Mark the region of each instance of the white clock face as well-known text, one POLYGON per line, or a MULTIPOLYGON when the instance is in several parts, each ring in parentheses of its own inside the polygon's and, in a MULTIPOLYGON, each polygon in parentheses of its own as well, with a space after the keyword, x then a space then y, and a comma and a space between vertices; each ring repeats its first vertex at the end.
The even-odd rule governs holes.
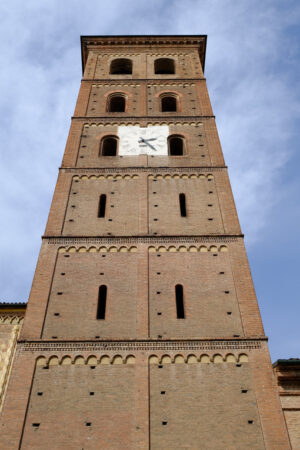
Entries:
POLYGON ((168 144, 167 139, 169 135, 169 127, 166 125, 159 126, 155 125, 146 127, 134 126, 125 126, 123 125, 118 127, 118 135, 120 140, 119 149, 119 155, 138 155, 142 154, 153 155, 168 155, 168 144))

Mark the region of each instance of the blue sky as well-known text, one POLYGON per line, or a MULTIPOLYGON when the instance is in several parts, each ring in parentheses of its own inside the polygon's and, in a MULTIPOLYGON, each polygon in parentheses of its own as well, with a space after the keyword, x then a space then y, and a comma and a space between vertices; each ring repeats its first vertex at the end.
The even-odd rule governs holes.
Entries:
POLYGON ((68 0, 61 1, 14 0, 0 4, 1 26, 0 30, 2 63, 0 71, 1 153, 1 194, 0 198, 1 216, 0 224, 1 272, 0 301, 27 301, 40 246, 40 237, 43 233, 77 95, 81 76, 80 35, 115 34, 208 34, 208 41, 205 73, 226 161, 228 165, 234 194, 243 231, 246 236, 246 245, 266 333, 270 337, 271 360, 300 356, 299 300, 300 282, 298 257, 299 245, 299 130, 300 2, 296 0, 184 0, 112 0, 108 2, 68 0))

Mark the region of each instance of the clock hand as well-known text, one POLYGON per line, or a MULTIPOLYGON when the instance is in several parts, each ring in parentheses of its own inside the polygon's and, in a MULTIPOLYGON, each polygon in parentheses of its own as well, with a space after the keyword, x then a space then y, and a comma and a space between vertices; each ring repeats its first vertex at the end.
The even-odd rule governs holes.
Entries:
POLYGON ((140 136, 140 141, 138 142, 142 142, 147 143, 149 141, 153 141, 158 139, 156 138, 151 138, 145 139, 141 137, 140 136))
POLYGON ((143 144, 147 145, 155 151, 156 151, 155 147, 148 142, 150 140, 154 140, 157 138, 145 139, 141 137, 140 136, 140 141, 137 142, 141 143, 145 143, 143 144))

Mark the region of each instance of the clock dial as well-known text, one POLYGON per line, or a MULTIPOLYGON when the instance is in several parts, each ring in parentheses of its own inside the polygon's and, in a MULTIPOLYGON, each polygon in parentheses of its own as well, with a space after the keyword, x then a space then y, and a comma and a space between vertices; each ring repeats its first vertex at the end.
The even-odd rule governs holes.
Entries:
POLYGON ((169 135, 169 127, 166 125, 159 126, 155 125, 146 127, 134 126, 123 126, 118 126, 118 135, 120 139, 119 152, 120 155, 137 155, 141 154, 158 155, 168 155, 168 150, 167 139, 169 135))

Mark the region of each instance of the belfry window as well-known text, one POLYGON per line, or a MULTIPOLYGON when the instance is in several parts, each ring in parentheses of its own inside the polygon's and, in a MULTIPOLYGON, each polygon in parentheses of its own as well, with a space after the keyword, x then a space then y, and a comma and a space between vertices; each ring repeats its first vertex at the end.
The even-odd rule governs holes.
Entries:
POLYGON ((119 59, 115 59, 111 62, 110 69, 110 74, 115 74, 113 75, 122 74, 132 74, 132 62, 130 59, 122 58, 117 58, 119 59))
POLYGON ((105 319, 106 307, 107 289, 107 286, 105 285, 101 285, 99 288, 98 299, 97 318, 97 320, 103 320, 105 319))
POLYGON ((106 196, 105 194, 101 194, 99 199, 98 214, 98 218, 103 218, 105 217, 106 203, 106 196))
POLYGON ((184 151, 184 140, 181 136, 171 135, 168 139, 168 143, 169 155, 172 156, 179 156, 183 155, 184 151))
POLYGON ((187 216, 186 207, 186 197, 184 193, 180 193, 179 195, 179 199, 180 211, 181 217, 185 217, 187 216))
POLYGON ((175 95, 170 95, 163 95, 161 98, 161 111, 164 112, 176 112, 177 110, 177 99, 175 95))
POLYGON ((125 100, 125 96, 121 94, 112 94, 108 99, 107 111, 110 112, 125 112, 126 101, 125 100))
POLYGON ((103 156, 116 156, 117 154, 118 139, 114 136, 106 136, 101 140, 100 149, 100 155, 103 156))
POLYGON ((155 74, 175 74, 175 64, 173 59, 169 58, 158 58, 160 59, 156 59, 154 65, 155 70, 155 74))
POLYGON ((185 318, 184 305, 183 286, 181 284, 177 284, 175 287, 176 305, 177 319, 183 319, 185 318))

